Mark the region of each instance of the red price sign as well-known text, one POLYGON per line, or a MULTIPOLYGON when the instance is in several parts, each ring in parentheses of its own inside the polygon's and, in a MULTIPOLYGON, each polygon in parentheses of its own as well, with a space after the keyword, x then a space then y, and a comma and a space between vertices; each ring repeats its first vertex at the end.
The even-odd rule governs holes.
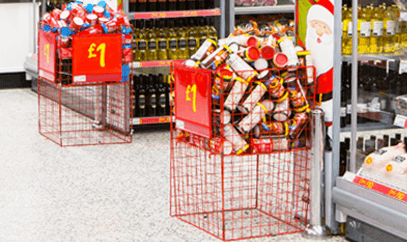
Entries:
POLYGON ((122 51, 121 34, 110 34, 106 35, 100 34, 102 35, 82 36, 74 36, 72 44, 73 49, 72 70, 74 83, 83 82, 96 82, 117 81, 121 81, 122 67, 122 51))
POLYGON ((42 31, 39 31, 39 50, 38 57, 39 65, 38 63, 39 69, 39 76, 49 80, 55 82, 55 75, 56 63, 55 59, 56 55, 56 34, 42 31))
POLYGON ((210 115, 211 88, 211 72, 207 70, 196 70, 180 65, 175 65, 174 68, 175 90, 175 115, 177 122, 177 128, 200 135, 210 139, 212 131, 210 115))
POLYGON ((407 197, 405 193, 389 187, 369 180, 358 176, 355 176, 353 183, 357 184, 385 195, 389 196, 401 201, 407 202, 407 197))

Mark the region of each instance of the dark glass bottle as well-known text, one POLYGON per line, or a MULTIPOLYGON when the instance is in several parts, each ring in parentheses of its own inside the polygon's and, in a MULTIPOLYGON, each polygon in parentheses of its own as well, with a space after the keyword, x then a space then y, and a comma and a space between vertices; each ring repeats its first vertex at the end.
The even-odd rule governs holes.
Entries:
POLYGON ((157 11, 157 0, 148 0, 148 5, 147 7, 148 11, 157 11))
POLYGON ((145 117, 147 112, 146 99, 147 94, 146 83, 146 76, 142 75, 140 75, 139 78, 139 85, 137 102, 138 110, 138 117, 145 117))
POLYGON ((383 135, 384 145, 384 147, 388 147, 389 145, 389 135, 385 135, 387 134, 383 135))
POLYGON ((196 0, 187 0, 187 8, 188 10, 192 10, 196 9, 196 5, 195 7, 196 3, 196 0))
POLYGON ((347 125, 350 125, 351 123, 351 82, 352 64, 350 63, 348 63, 346 71, 346 77, 344 86, 347 109, 346 120, 347 125))
POLYGON ((166 11, 167 9, 167 0, 158 0, 157 9, 157 11, 166 11))
POLYGON ((343 176, 345 174, 346 170, 346 160, 347 156, 346 151, 346 146, 345 142, 340 142, 340 160, 339 166, 340 164, 339 171, 339 176, 343 176))
POLYGON ((140 81, 138 76, 134 75, 133 78, 134 83, 133 86, 133 117, 137 117, 139 116, 138 109, 138 104, 137 106, 138 100, 137 102, 140 86, 139 88, 140 81))
POLYGON ((177 10, 187 10, 186 5, 186 0, 178 0, 178 6, 177 10))
POLYGON ((158 111, 158 116, 165 116, 166 114, 166 89, 164 83, 164 78, 163 74, 159 74, 157 77, 157 88, 156 86, 157 91, 157 95, 158 103, 157 107, 158 111))
POLYGON ((346 88, 346 84, 345 86, 346 81, 346 77, 347 63, 343 61, 342 65, 341 84, 341 100, 340 119, 340 127, 342 128, 346 127, 346 114, 347 100, 346 93, 347 95, 346 88))
POLYGON ((137 0, 129 0, 129 11, 132 12, 136 12, 137 10, 137 0))
POLYGON ((358 103, 357 114, 358 112, 357 119, 357 123, 366 123, 366 119, 364 116, 366 113, 365 105, 365 101, 360 94, 360 92, 364 92, 366 89, 366 78, 365 80, 366 74, 366 65, 362 64, 363 63, 358 63, 358 100, 357 105, 358 103))
POLYGON ((146 12, 147 10, 147 0, 138 0, 137 5, 138 8, 136 12, 146 12))
POLYGON ((147 94, 148 103, 147 101, 149 111, 148 112, 148 116, 157 116, 157 100, 156 89, 156 85, 155 83, 156 79, 154 75, 150 74, 148 77, 148 96, 147 94))
POLYGON ((177 10, 177 0, 168 0, 168 4, 167 7, 168 5, 167 9, 171 11, 176 10, 177 10))
POLYGON ((165 92, 166 98, 165 96, 166 102, 166 109, 165 113, 166 115, 170 115, 171 114, 170 95, 171 97, 171 83, 169 81, 169 76, 165 76, 164 79, 165 92))
POLYGON ((196 5, 197 9, 205 9, 205 0, 197 0, 196 5))

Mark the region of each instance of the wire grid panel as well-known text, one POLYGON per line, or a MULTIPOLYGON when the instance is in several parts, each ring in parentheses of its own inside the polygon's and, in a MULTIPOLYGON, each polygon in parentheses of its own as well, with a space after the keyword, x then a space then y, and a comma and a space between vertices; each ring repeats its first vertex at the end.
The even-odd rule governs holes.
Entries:
POLYGON ((172 139, 171 180, 171 215, 176 217, 205 231, 222 240, 235 240, 299 232, 303 231, 307 219, 309 187, 307 186, 309 170, 307 166, 309 149, 305 148, 289 152, 281 152, 270 154, 235 155, 225 156, 214 153, 202 146, 179 136, 172 139))
POLYGON ((130 93, 131 89, 131 85, 129 81, 121 83, 84 84, 82 85, 62 85, 53 83, 39 78, 38 83, 39 128, 39 133, 48 138, 61 146, 93 145, 102 144, 129 143, 132 141, 131 129, 132 125, 131 121, 132 113, 130 103, 132 102, 130 93))

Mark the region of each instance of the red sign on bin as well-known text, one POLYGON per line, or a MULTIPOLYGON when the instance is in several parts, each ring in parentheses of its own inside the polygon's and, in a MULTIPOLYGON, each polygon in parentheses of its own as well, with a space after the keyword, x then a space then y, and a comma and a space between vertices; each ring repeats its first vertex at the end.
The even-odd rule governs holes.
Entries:
POLYGON ((39 48, 38 58, 39 64, 38 63, 39 76, 51 81, 55 82, 55 77, 56 63, 55 59, 56 53, 56 34, 42 31, 39 31, 39 44, 38 48, 39 48))
POLYGON ((98 35, 74 36, 72 44, 73 50, 72 69, 73 79, 73 83, 88 82, 98 82, 117 81, 121 81, 122 67, 122 51, 121 34, 119 34, 98 35))
POLYGON ((199 135, 210 138, 212 131, 210 115, 211 88, 211 71, 199 69, 194 69, 179 65, 175 65, 174 69, 175 87, 175 113, 177 128, 199 135))

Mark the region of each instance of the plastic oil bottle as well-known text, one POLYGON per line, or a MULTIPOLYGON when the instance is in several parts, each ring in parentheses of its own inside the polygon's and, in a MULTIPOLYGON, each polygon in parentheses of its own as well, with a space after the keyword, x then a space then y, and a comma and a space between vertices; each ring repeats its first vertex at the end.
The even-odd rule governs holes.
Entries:
POLYGON ((198 32, 200 33, 199 46, 200 46, 204 43, 207 38, 208 34, 208 30, 205 26, 205 19, 201 17, 199 20, 199 30, 198 32))
POLYGON ((178 37, 174 27, 174 20, 170 20, 169 23, 169 27, 167 36, 168 46, 168 58, 172 60, 177 59, 177 53, 178 37))
POLYGON ((149 23, 148 39, 147 52, 147 60, 156 60, 158 59, 157 50, 157 33, 153 20, 150 20, 149 23))
POLYGON ((395 42, 397 39, 396 35, 395 37, 396 31, 396 17, 394 12, 393 11, 391 6, 388 6, 385 11, 384 14, 383 18, 384 32, 383 38, 384 44, 384 52, 388 53, 390 52, 394 52, 395 50, 395 42))
POLYGON ((188 46, 189 52, 188 57, 192 55, 197 51, 199 43, 198 33, 196 30, 196 22, 195 20, 191 18, 189 22, 188 36, 188 46))
POLYGON ((343 17, 342 15, 343 22, 343 26, 342 43, 342 53, 346 55, 350 55, 352 52, 352 8, 348 8, 347 12, 346 10, 343 17))
POLYGON ((214 40, 216 42, 218 41, 217 32, 217 31, 214 25, 214 19, 212 18, 208 18, 209 21, 207 22, 209 23, 208 28, 209 26, 208 31, 208 38, 210 38, 214 40))
POLYGON ((400 49, 401 45, 401 22, 399 20, 400 11, 399 7, 395 4, 393 4, 392 7, 393 12, 395 13, 396 25, 396 32, 395 37, 396 35, 395 41, 396 39, 395 45, 395 49, 400 49))
POLYGON ((184 23, 183 19, 179 19, 177 23, 178 28, 177 31, 178 38, 177 53, 177 59, 187 59, 189 56, 189 54, 187 42, 187 32, 184 27, 183 28, 184 23))
POLYGON ((371 29, 370 16, 369 17, 365 8, 362 9, 360 5, 358 7, 358 53, 367 53, 368 51, 370 40, 371 29))
POLYGON ((166 32, 163 28, 164 22, 163 20, 159 20, 158 23, 157 34, 158 52, 157 56, 159 60, 167 60, 168 58, 168 49, 167 30, 166 32))
POLYGON ((401 44, 402 46, 400 47, 405 48, 407 45, 407 22, 405 21, 401 21, 401 44))
POLYGON ((370 41, 369 52, 372 53, 381 53, 383 50, 383 17, 382 13, 383 11, 380 7, 375 7, 372 12, 371 17, 371 25, 372 33, 370 37, 370 41))
POLYGON ((138 60, 142 61, 146 60, 147 41, 147 32, 145 28, 145 21, 143 20, 141 21, 140 22, 140 30, 138 33, 137 49, 139 56, 138 60))

